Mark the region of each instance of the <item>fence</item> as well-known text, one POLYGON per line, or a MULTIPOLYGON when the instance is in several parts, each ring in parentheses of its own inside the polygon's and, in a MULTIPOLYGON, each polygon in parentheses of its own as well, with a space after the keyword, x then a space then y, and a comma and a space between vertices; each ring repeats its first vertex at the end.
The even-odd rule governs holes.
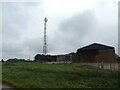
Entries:
POLYGON ((105 69, 114 70, 118 70, 120 65, 119 63, 106 63, 100 62, 102 63, 81 63, 82 65, 86 65, 95 66, 99 68, 100 69, 105 69))

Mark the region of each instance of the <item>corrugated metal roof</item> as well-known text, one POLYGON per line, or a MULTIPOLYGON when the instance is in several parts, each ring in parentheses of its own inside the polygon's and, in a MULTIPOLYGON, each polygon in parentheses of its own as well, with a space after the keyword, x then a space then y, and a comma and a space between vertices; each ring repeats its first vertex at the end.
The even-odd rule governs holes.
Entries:
POLYGON ((81 48, 77 50, 77 52, 81 51, 90 50, 94 50, 107 49, 114 49, 114 47, 104 45, 102 44, 95 43, 91 44, 87 46, 81 48))

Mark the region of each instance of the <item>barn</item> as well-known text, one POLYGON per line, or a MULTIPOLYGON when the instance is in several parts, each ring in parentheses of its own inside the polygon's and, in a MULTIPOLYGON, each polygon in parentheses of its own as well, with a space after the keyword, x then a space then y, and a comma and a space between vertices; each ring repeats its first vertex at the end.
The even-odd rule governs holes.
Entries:
POLYGON ((56 61, 58 62, 67 61, 65 62, 70 61, 71 61, 72 57, 72 54, 74 53, 68 53, 70 54, 61 55, 57 55, 57 57, 56 61))
POLYGON ((111 62, 115 62, 116 58, 115 54, 115 50, 114 47, 109 46, 97 43, 94 43, 89 45, 78 49, 76 53, 72 56, 72 62, 75 63, 86 62, 90 63, 103 62, 107 63, 111 62))

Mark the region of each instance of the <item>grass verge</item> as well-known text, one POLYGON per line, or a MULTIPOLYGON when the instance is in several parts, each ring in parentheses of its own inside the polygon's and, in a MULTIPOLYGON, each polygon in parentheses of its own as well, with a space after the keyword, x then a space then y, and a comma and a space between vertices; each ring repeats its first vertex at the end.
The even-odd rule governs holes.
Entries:
POLYGON ((104 70, 95 68, 97 67, 83 65, 77 64, 43 64, 36 62, 22 62, 16 63, 8 62, 4 62, 2 66, 2 78, 3 82, 4 82, 13 86, 17 88, 118 88, 118 72, 116 71, 104 70))

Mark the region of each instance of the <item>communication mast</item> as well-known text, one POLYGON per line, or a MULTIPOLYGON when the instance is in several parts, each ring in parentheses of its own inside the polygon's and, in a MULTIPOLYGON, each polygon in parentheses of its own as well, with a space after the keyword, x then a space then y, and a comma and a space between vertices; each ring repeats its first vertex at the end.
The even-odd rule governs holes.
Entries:
POLYGON ((46 36, 47 38, 46 31, 46 24, 48 20, 45 16, 44 23, 44 33, 43 46, 43 55, 46 55, 47 51, 47 41, 46 38, 47 40, 46 36))

